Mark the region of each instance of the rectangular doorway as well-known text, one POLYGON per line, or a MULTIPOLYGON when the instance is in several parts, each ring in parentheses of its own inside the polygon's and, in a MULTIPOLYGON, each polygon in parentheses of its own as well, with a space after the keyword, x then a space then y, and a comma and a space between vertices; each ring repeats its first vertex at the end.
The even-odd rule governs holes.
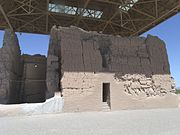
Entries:
POLYGON ((110 83, 103 83, 103 87, 102 96, 102 102, 106 102, 110 108, 110 83))

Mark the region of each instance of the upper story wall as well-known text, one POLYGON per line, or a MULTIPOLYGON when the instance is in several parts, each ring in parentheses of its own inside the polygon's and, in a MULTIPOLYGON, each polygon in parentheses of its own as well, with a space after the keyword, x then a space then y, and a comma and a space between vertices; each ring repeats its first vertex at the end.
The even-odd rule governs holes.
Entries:
POLYGON ((170 74, 169 64, 166 50, 165 43, 157 37, 155 37, 150 35, 149 34, 147 38, 143 37, 128 37, 124 38, 117 36, 98 34, 94 32, 87 32, 75 27, 70 28, 58 28, 60 29, 53 28, 51 33, 51 39, 53 39, 53 44, 56 44, 55 50, 58 51, 59 47, 61 49, 59 52, 61 55, 61 64, 62 72, 120 72, 124 74, 137 74, 135 73, 144 74, 170 74))

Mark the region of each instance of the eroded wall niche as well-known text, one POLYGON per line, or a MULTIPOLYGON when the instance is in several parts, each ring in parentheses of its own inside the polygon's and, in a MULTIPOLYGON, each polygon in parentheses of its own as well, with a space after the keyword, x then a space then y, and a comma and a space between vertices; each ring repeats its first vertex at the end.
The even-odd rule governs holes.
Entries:
POLYGON ((87 32, 75 27, 66 28, 60 27, 52 27, 49 51, 47 62, 47 84, 49 92, 61 90, 64 98, 64 111, 98 111, 102 110, 104 104, 102 100, 102 95, 103 83, 110 83, 110 97, 111 110, 128 109, 148 108, 171 107, 176 107, 178 104, 178 100, 175 94, 175 86, 174 81, 170 74, 170 70, 168 60, 165 43, 157 37, 149 35, 146 37, 124 37, 99 34, 95 32, 87 32))
POLYGON ((3 46, 0 50, 0 104, 7 104, 24 103, 41 102, 45 101, 46 83, 46 58, 45 56, 37 55, 32 56, 28 55, 21 55, 20 47, 19 46, 18 39, 15 33, 10 30, 5 30, 5 33, 3 42, 3 46))

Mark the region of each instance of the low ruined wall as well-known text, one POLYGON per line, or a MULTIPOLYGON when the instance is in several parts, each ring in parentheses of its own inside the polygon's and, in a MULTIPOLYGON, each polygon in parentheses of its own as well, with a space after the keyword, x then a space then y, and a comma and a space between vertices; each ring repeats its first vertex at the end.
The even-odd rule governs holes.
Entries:
POLYGON ((3 46, 0 50, 0 103, 18 103, 19 101, 20 86, 21 84, 20 80, 22 75, 22 69, 21 56, 21 52, 19 46, 17 37, 14 32, 13 32, 10 30, 6 30, 5 33, 3 42, 3 46))
MULTIPOLYGON (((75 27, 67 28, 57 28, 53 27, 51 33, 50 48, 55 48, 49 53, 48 60, 56 59, 54 65, 56 62, 56 69, 52 67, 48 69, 54 72, 51 76, 55 77, 59 71, 59 76, 60 84, 64 98, 64 111, 95 111, 102 110, 102 88, 103 83, 110 83, 110 106, 112 110, 125 109, 150 108, 165 107, 176 107, 178 100, 174 93, 175 91, 175 85, 170 73, 170 71, 167 54, 164 42, 157 37, 149 35, 147 38, 143 37, 124 37, 99 34, 92 32, 87 32, 75 27), (56 56, 56 58, 52 58, 52 56, 56 56), (59 68, 57 63, 59 60, 59 68)), ((51 65, 49 62, 49 68, 51 65)))

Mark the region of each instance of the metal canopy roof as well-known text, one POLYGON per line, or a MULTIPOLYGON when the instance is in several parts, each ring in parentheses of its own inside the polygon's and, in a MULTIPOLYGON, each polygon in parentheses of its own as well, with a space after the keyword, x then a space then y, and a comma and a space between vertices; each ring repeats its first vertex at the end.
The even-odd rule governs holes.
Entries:
POLYGON ((118 35, 125 36, 132 36, 139 35, 145 32, 160 23, 166 20, 170 17, 176 14, 180 11, 180 0, 0 0, 0 29, 10 28, 17 32, 23 32, 43 34, 49 34, 50 29, 54 25, 66 26, 74 25, 82 28, 89 31, 96 31, 101 33, 118 35))

